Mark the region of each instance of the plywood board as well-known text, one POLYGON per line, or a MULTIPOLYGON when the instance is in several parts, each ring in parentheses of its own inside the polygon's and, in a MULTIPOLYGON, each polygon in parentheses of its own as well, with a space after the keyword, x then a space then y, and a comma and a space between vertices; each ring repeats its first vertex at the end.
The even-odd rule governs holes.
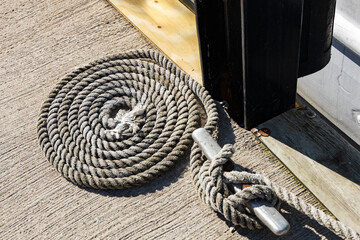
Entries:
POLYGON ((360 232, 360 152, 347 143, 342 137, 323 120, 312 112, 299 108, 287 112, 259 126, 258 129, 266 128, 270 130, 270 136, 267 137, 257 134, 259 138, 287 167, 336 217, 348 225, 360 232))
POLYGON ((107 0, 120 12, 166 55, 182 69, 193 77, 198 82, 202 83, 200 60, 196 28, 196 23, 194 14, 181 3, 177 0, 107 0))

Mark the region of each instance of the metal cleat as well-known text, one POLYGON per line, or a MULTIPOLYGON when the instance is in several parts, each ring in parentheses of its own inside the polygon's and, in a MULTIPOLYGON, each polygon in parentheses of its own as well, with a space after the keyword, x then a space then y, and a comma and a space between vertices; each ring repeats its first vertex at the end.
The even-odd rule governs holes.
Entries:
MULTIPOLYGON (((290 225, 286 219, 282 216, 278 210, 271 205, 268 201, 261 199, 255 199, 250 201, 249 201, 247 206, 251 212, 252 212, 259 218, 261 222, 265 225, 275 234, 279 236, 283 235, 289 231, 290 225)), ((221 148, 218 144, 204 128, 199 128, 192 133, 192 136, 195 142, 197 143, 204 154, 210 161, 213 161, 216 155, 220 152, 221 148)), ((242 191, 242 187, 238 185, 233 185, 235 192, 239 192, 242 191)))

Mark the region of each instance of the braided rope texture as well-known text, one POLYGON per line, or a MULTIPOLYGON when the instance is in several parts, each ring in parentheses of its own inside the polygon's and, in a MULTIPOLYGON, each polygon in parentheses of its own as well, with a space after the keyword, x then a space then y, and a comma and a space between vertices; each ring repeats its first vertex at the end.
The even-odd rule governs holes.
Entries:
MULTIPOLYGON (((65 178, 78 185, 100 189, 122 189, 140 185, 149 181, 167 170, 184 155, 192 142, 191 133, 199 126, 200 118, 198 100, 206 112, 207 119, 204 128, 210 133, 214 133, 217 127, 218 115, 215 102, 204 88, 160 53, 152 50, 134 50, 128 52, 106 57, 79 68, 62 79, 52 91, 42 106, 38 124, 38 135, 41 146, 48 160, 65 178), (139 105, 144 107, 143 118, 138 130, 124 129, 125 136, 111 133, 116 130, 116 111, 130 111, 139 105)), ((251 229, 260 229, 263 225, 246 208, 246 202, 256 198, 264 198, 276 208, 280 209, 280 199, 337 233, 352 239, 360 239, 359 234, 312 206, 262 176, 235 169, 229 172, 224 172, 223 165, 230 161, 233 153, 232 145, 225 145, 213 163, 204 158, 198 145, 193 143, 190 160, 193 181, 202 200, 214 210, 220 213, 235 225, 251 229), (234 195, 228 185, 245 183, 253 185, 234 195)))
POLYGON ((218 117, 215 104, 205 89, 158 52, 150 50, 135 50, 128 52, 108 57, 98 60, 78 69, 62 79, 52 91, 42 107, 38 124, 38 134, 41 146, 49 162, 67 179, 79 185, 100 189, 120 189, 133 187, 147 182, 167 170, 182 156, 192 142, 191 134, 198 126, 200 118, 197 105, 197 97, 204 105, 208 118, 206 127, 210 131, 215 129, 218 117), (146 121, 138 132, 128 138, 120 139, 107 131, 113 121, 111 114, 116 108, 125 109, 131 109, 139 103, 145 106, 146 121))

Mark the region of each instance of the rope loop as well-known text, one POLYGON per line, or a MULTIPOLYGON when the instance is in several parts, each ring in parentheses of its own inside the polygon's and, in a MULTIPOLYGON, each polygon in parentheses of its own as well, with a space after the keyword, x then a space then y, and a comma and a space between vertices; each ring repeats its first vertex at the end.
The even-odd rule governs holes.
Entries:
POLYGON ((223 172, 224 172, 223 168, 224 164, 229 163, 227 162, 231 161, 230 157, 231 157, 233 153, 233 149, 232 145, 228 144, 226 144, 217 155, 213 161, 211 161, 209 169, 209 174, 211 177, 212 183, 216 186, 216 190, 220 193, 225 195, 229 195, 230 193, 227 185, 224 183, 223 178, 223 172))
POLYGON ((267 200, 271 205, 279 210, 281 205, 280 199, 270 185, 267 185, 262 176, 258 174, 255 174, 244 171, 233 171, 224 173, 224 181, 228 184, 244 186, 250 185, 239 192, 233 195, 228 198, 237 208, 241 207, 240 205, 244 206, 248 201, 259 198, 267 200))
MULTIPOLYGON (((231 162, 234 167, 235 165, 231 159, 234 152, 232 144, 225 144, 214 160, 208 163, 209 165, 208 172, 210 179, 210 181, 206 187, 208 197, 212 198, 216 201, 214 192, 214 188, 217 194, 221 194, 224 200, 232 207, 245 216, 246 216, 252 213, 247 210, 247 203, 252 200, 257 199, 265 199, 273 206, 279 209, 281 203, 275 192, 263 181, 261 175, 253 174, 243 171, 236 171, 236 170, 229 172, 224 171, 224 165, 231 162), (245 184, 251 187, 244 188, 239 192, 234 193, 233 189, 233 185, 244 186, 245 184)), ((219 210, 217 205, 210 203, 214 209, 219 210)), ((205 181, 204 176, 201 181, 205 181)), ((205 167, 208 164, 204 164, 205 167)))

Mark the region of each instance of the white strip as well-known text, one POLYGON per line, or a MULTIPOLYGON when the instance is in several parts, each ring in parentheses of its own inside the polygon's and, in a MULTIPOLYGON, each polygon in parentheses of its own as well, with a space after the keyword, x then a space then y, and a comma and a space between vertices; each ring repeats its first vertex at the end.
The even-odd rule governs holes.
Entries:
POLYGON ((336 14, 335 18, 334 31, 334 37, 337 39, 357 54, 360 55, 360 27, 357 25, 360 25, 360 24, 354 23, 346 19, 346 15, 344 15, 341 11, 337 11, 336 14))

